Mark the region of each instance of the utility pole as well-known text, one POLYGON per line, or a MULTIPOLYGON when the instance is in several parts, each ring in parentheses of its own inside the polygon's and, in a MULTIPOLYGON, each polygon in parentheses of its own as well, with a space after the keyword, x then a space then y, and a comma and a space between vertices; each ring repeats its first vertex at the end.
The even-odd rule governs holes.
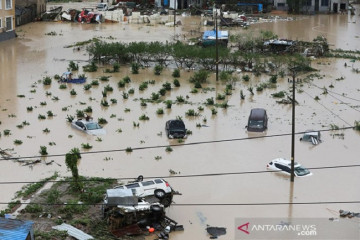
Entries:
POLYGON ((174 0, 174 29, 176 26, 176 1, 178 0, 174 0))
POLYGON ((292 79, 293 77, 292 84, 293 93, 292 96, 292 135, 291 154, 291 182, 294 182, 294 175, 295 177, 294 170, 294 164, 295 146, 295 90, 296 92, 295 85, 295 69, 293 69, 292 72, 292 79))
POLYGON ((217 15, 218 15, 217 12, 217 8, 214 9, 216 10, 215 17, 215 23, 216 39, 216 45, 215 43, 216 47, 216 81, 218 81, 218 61, 219 63, 218 54, 218 30, 217 15))

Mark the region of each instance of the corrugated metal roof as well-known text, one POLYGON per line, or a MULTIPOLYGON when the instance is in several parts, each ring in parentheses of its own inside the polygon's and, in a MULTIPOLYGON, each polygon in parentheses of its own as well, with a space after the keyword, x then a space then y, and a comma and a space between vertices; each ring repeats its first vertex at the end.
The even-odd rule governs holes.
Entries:
POLYGON ((32 228, 33 222, 14 219, 10 219, 0 218, 0 239, 3 240, 25 240, 32 228))
POLYGON ((52 227, 54 229, 61 231, 67 231, 68 235, 69 235, 79 240, 83 240, 94 239, 93 237, 74 227, 68 224, 63 223, 63 224, 52 227))

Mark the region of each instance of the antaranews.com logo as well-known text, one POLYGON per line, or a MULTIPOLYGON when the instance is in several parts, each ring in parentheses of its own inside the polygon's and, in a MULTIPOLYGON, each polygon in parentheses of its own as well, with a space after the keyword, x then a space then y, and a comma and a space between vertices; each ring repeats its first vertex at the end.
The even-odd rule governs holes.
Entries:
POLYGON ((337 221, 331 221, 326 218, 291 218, 293 219, 281 218, 237 218, 235 221, 235 239, 287 239, 291 240, 296 239, 306 240, 325 239, 329 240, 332 239, 341 240, 345 239, 350 240, 356 240, 360 239, 360 235, 358 225, 352 221, 349 221, 345 219, 337 219, 337 221))
POLYGON ((238 227, 238 231, 239 230, 245 234, 249 235, 251 231, 252 232, 257 231, 269 232, 273 231, 277 232, 294 231, 300 236, 317 236, 316 225, 305 225, 301 224, 291 225, 287 223, 281 223, 276 225, 268 224, 255 224, 251 225, 250 222, 248 222, 239 226, 238 227))

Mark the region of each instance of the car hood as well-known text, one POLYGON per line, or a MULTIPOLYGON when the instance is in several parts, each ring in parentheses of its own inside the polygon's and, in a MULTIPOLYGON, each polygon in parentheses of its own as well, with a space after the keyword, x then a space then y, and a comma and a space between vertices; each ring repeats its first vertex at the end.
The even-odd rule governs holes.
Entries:
POLYGON ((102 128, 103 129, 88 130, 85 132, 91 135, 97 136, 101 135, 105 135, 106 134, 106 130, 102 128))

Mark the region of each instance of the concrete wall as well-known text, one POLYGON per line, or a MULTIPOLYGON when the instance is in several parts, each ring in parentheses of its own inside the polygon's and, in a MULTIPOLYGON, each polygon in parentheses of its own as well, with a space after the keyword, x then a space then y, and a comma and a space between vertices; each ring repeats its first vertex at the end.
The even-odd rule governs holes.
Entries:
POLYGON ((9 40, 16 37, 14 29, 13 31, 3 32, 5 33, 0 33, 0 42, 4 41, 9 40))

